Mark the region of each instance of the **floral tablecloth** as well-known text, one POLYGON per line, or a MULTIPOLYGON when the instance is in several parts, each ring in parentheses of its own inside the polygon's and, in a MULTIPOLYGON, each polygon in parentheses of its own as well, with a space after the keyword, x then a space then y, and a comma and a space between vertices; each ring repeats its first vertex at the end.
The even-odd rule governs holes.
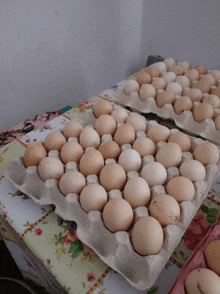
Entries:
MULTIPOLYGON (((220 176, 215 182, 183 237, 168 262, 151 289, 144 291, 139 291, 131 286, 122 276, 103 263, 94 252, 77 238, 75 228, 70 223, 57 221, 57 216, 51 206, 41 206, 19 191, 5 178, 1 176, 0 181, 0 231, 10 252, 21 270, 24 277, 42 285, 43 290, 52 293, 75 293, 112 294, 155 293, 166 294, 183 266, 190 257, 198 243, 203 239, 210 227, 215 225, 217 217, 220 213, 220 176)), ((0 172, 7 168, 12 160, 23 155, 26 147, 33 141, 43 141, 47 134, 54 130, 62 128, 69 119, 83 116, 87 109, 92 108, 100 99, 109 98, 115 87, 97 96, 92 98, 80 105, 70 109, 64 113, 52 113, 43 114, 27 121, 30 128, 28 133, 24 127, 24 123, 10 129, 7 137, 7 131, 0 135, 1 146, 0 151, 0 172)))

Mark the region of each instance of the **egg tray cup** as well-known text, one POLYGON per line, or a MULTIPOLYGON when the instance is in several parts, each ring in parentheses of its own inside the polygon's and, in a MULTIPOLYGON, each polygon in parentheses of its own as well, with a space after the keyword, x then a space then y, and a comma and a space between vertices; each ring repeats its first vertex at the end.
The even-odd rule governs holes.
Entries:
MULTIPOLYGON (((120 88, 114 92, 112 97, 109 97, 109 100, 115 103, 117 103, 123 106, 127 106, 131 108, 131 110, 140 113, 153 113, 164 119, 169 119, 173 120, 178 127, 191 133, 192 134, 196 134, 215 143, 220 144, 220 132, 215 128, 215 124, 213 119, 206 119, 200 123, 195 121, 193 116, 192 111, 183 111, 180 115, 176 114, 171 104, 166 104, 161 108, 157 106, 155 98, 151 97, 144 101, 140 100, 138 92, 132 92, 129 96, 125 94, 123 88, 122 88, 126 81, 120 82, 120 88)), ((216 109, 214 112, 214 118, 220 113, 220 109, 216 109)), ((200 102, 193 102, 194 105, 200 104, 200 102)), ((176 99, 178 99, 178 95, 176 95, 176 99)), ((214 88, 216 86, 211 86, 214 88)))
MULTIPOLYGON (((210 164, 206 166, 206 177, 204 181, 198 181, 194 183, 196 192, 192 201, 184 201, 180 204, 181 214, 179 222, 175 225, 169 225, 163 228, 164 236, 164 241, 161 249, 157 255, 141 256, 133 249, 130 239, 130 231, 138 219, 148 215, 148 210, 145 206, 134 209, 134 221, 129 232, 121 231, 114 233, 107 230, 102 220, 102 214, 98 211, 93 211, 86 213, 81 207, 78 194, 69 194, 65 197, 59 190, 57 181, 53 179, 42 181, 35 166, 24 167, 23 156, 13 160, 3 175, 14 184, 16 188, 28 195, 37 203, 41 205, 55 205, 55 212, 65 220, 73 221, 77 223, 77 235, 80 240, 95 251, 100 258, 104 262, 119 273, 134 287, 140 290, 146 290, 152 286, 173 252, 208 192, 219 171, 220 160, 215 164, 210 164)), ((83 126, 92 127, 96 119, 95 118, 92 111, 88 110, 83 120, 74 120, 80 122, 83 126)), ((152 199, 157 195, 165 192, 164 186, 158 185, 151 188, 152 199)), ((113 190, 108 193, 108 198, 122 198, 122 192, 119 190, 113 190)), ((78 165, 74 162, 68 162, 65 167, 65 172, 72 170, 78 170, 78 165)), ((173 176, 177 176, 179 172, 177 167, 167 169, 169 181, 173 176)), ((95 175, 89 175, 86 179, 88 185, 94 183, 98 183, 98 177, 95 175)), ((142 160, 142 167, 149 162, 154 160, 154 156, 145 156, 142 160)), ((204 141, 189 136, 192 143, 193 148, 204 141)), ((131 171, 127 173, 127 179, 140 175, 135 171, 131 171)), ((49 152, 48 156, 59 158, 59 152, 54 150, 49 152)), ((145 120, 148 129, 154 125, 159 124, 155 121, 149 121, 145 120)), ((192 154, 188 152, 183 154, 183 161, 191 158, 192 154)), ((110 140, 112 135, 103 135, 102 141, 110 140)), ((143 132, 137 132, 135 137, 143 137, 147 135, 143 132)), ((121 150, 132 147, 128 144, 124 144, 121 148, 121 150)), ((156 145, 157 150, 165 143, 161 142, 156 145)), ((106 159, 106 164, 116 161, 113 159, 106 159)), ((77 138, 69 138, 68 142, 72 140, 77 142, 77 138)), ((128 110, 128 115, 139 115, 129 112, 128 110)), ((172 128, 171 133, 179 131, 172 128)), ((121 106, 114 105, 115 110, 121 106)))

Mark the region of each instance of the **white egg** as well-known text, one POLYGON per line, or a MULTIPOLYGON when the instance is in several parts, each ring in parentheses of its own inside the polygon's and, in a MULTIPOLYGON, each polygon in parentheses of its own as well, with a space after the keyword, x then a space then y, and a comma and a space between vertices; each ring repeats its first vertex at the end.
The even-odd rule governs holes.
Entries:
POLYGON ((167 90, 169 89, 173 91, 174 95, 181 95, 182 93, 182 87, 179 83, 175 82, 171 82, 173 83, 169 83, 167 86, 166 90, 167 90))
POLYGON ((124 172, 135 171, 139 171, 139 170, 141 166, 141 158, 139 154, 136 150, 132 149, 126 149, 120 154, 118 162, 123 168, 126 171, 124 172))
POLYGON ((122 108, 121 108, 114 110, 111 114, 111 115, 114 119, 116 122, 117 123, 123 122, 124 123, 128 116, 128 114, 126 110, 122 108))
POLYGON ((176 78, 176 74, 173 72, 168 72, 164 74, 163 73, 162 77, 165 81, 168 86, 168 83, 175 82, 176 78))
POLYGON ((143 177, 150 187, 157 185, 163 185, 165 182, 167 178, 167 172, 165 168, 161 163, 157 162, 150 162, 144 166, 141 172, 141 176, 143 177))
POLYGON ((181 166, 180 167, 180 174, 185 177, 192 181, 193 182, 201 180, 204 180, 206 175, 206 171, 204 166, 203 165, 203 164, 196 160, 190 160, 183 162, 181 166))
POLYGON ((139 91, 139 85, 135 80, 131 79, 129 80, 128 80, 125 82, 124 89, 125 94, 129 96, 132 93, 130 92, 134 92, 135 90, 135 92, 139 91))

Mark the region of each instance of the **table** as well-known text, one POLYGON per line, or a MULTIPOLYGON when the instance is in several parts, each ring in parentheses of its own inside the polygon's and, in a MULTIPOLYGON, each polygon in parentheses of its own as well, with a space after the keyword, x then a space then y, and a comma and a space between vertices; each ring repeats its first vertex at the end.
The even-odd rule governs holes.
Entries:
MULTIPOLYGON (((152 288, 145 291, 139 291, 135 289, 120 275, 103 263, 93 251, 79 240, 73 227, 65 223, 57 225, 57 216, 51 206, 40 206, 24 194, 19 193, 13 185, 3 177, 0 177, 0 230, 5 242, 15 261, 18 265, 24 277, 40 284, 48 293, 92 294, 105 294, 116 293, 121 294, 146 293, 150 294, 157 293, 166 293, 177 276, 181 268, 192 254, 196 246, 204 237, 209 228, 215 224, 217 217, 220 213, 220 177, 215 181, 188 229, 152 288)), ((109 99, 115 89, 114 87, 63 113, 45 114, 35 117, 31 131, 21 136, 23 123, 9 130, 13 135, 9 139, 3 140, 0 136, 0 143, 5 146, 0 147, 0 172, 6 168, 13 159, 24 154, 25 149, 32 141, 42 141, 50 131, 62 128, 68 119, 81 117, 101 99, 109 99)))

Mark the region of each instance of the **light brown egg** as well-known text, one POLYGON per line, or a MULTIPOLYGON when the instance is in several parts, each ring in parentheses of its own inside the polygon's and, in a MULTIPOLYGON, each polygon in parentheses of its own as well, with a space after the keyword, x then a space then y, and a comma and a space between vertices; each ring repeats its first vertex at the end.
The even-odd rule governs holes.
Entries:
POLYGON ((146 72, 140 72, 136 74, 136 82, 138 83, 140 87, 144 84, 148 84, 151 83, 151 79, 152 81, 150 74, 146 72))
POLYGON ((141 101, 145 101, 149 98, 151 97, 155 98, 156 96, 156 91, 154 87, 150 84, 143 84, 140 89, 139 93, 139 97, 141 101))
POLYGON ((182 96, 174 102, 174 106, 173 106, 175 113, 180 114, 184 111, 188 111, 192 109, 193 108, 193 104, 191 99, 187 96, 182 96))
POLYGON ((185 134, 181 132, 178 132, 173 134, 169 137, 168 142, 169 143, 175 143, 179 145, 183 153, 184 152, 189 152, 191 148, 191 142, 188 136, 185 134))
POLYGON ((175 143, 167 143, 163 145, 158 151, 155 158, 157 162, 161 163, 166 169, 170 167, 178 167, 182 159, 182 153, 181 149, 179 145, 175 143))
POLYGON ((180 76, 178 76, 177 75, 176 82, 180 84, 183 89, 186 88, 190 88, 190 82, 188 78, 184 75, 180 76))
POLYGON ((66 164, 69 162, 74 162, 79 163, 79 161, 82 156, 84 151, 83 150, 81 146, 81 145, 76 142, 67 142, 62 146, 60 154, 62 162, 65 164, 66 164))
POLYGON ((191 88, 193 89, 184 89, 183 94, 189 97, 193 102, 197 101, 201 101, 203 96, 202 97, 202 93, 200 89, 196 88, 191 88))
POLYGON ((66 138, 73 137, 79 138, 80 134, 83 129, 83 126, 78 122, 67 122, 65 126, 62 130, 63 134, 66 138))
POLYGON ((142 158, 145 156, 150 155, 154 155, 156 147, 155 146, 154 142, 150 139, 145 137, 141 137, 141 138, 136 139, 133 144, 133 149, 135 150, 139 153, 142 158))
POLYGON ((184 72, 186 72, 190 67, 188 63, 189 62, 183 61, 176 63, 181 66, 184 72))
POLYGON ((89 175, 96 175, 98 176, 100 172, 104 165, 104 159, 102 155, 102 153, 97 150, 88 150, 90 151, 86 151, 81 158, 79 164, 79 171, 86 177, 89 175))
POLYGON ((191 68, 197 70, 197 72, 200 74, 198 75, 203 75, 205 72, 204 68, 200 65, 196 65, 191 68))
POLYGON ((172 196, 178 203, 181 203, 183 201, 192 201, 195 195, 195 188, 193 184, 188 178, 182 176, 179 176, 172 178, 168 183, 166 187, 166 191, 168 195, 172 196))
POLYGON ((174 102, 175 98, 173 91, 169 89, 166 89, 168 90, 162 92, 158 92, 156 99, 156 103, 158 107, 162 108, 165 104, 172 104, 174 102))
POLYGON ((144 70, 151 76, 151 78, 155 77, 159 77, 160 76, 160 72, 158 68, 151 66, 153 67, 148 67, 144 70))
POLYGON ((171 67, 175 64, 175 60, 172 58, 166 58, 163 62, 165 63, 167 67, 167 71, 170 71, 171 67))
POLYGON ((199 74, 197 70, 195 69, 190 69, 186 71, 185 74, 185 75, 189 80, 191 82, 199 79, 199 74))
POLYGON ((102 153, 104 160, 111 158, 117 160, 120 154, 120 148, 116 142, 114 141, 106 141, 99 146, 98 151, 100 151, 102 153))
POLYGON ((205 96, 202 101, 202 103, 207 103, 211 104, 214 109, 220 108, 220 101, 219 97, 213 94, 211 94, 206 96, 205 96))
POLYGON ((119 146, 120 147, 124 144, 130 144, 132 145, 135 140, 135 131, 132 125, 130 124, 124 124, 117 128, 114 136, 114 140, 119 146))
POLYGON ((175 76, 182 75, 183 75, 184 71, 181 65, 175 64, 174 65, 173 64, 170 70, 170 71, 175 73, 177 75, 175 76))
POLYGON ((211 88, 211 86, 210 82, 205 80, 206 81, 198 80, 200 81, 196 81, 192 82, 192 88, 196 88, 200 90, 203 93, 209 93, 211 88))
POLYGON ((207 266, 209 266, 207 267, 216 273, 216 274, 220 276, 220 240, 214 240, 207 245, 204 253, 207 266))
POLYGON ((158 220, 162 227, 164 227, 168 225, 175 225, 179 221, 180 215, 180 207, 178 203, 172 196, 165 194, 160 194, 155 197, 154 197, 149 206, 149 210, 150 216, 151 216, 158 220))
POLYGON ((165 89, 166 85, 166 83, 164 79, 159 77, 155 78, 154 77, 151 84, 155 89, 156 91, 160 89, 165 89))
POLYGON ((208 73, 202 76, 201 77, 201 81, 205 81, 210 82, 211 86, 214 86, 216 84, 216 80, 215 79, 211 74, 208 73))
POLYGON ((48 151, 55 150, 60 151, 63 145, 66 143, 66 139, 63 134, 57 131, 56 131, 49 133, 46 137, 44 143, 44 145, 47 150, 48 151))
POLYGON ((115 133, 116 127, 116 123, 113 117, 109 115, 105 114, 99 116, 95 123, 95 129, 101 138, 104 134, 108 134, 113 135, 115 133))
POLYGON ((90 184, 86 186, 85 186, 82 191, 81 191, 79 200, 83 210, 87 212, 94 211, 98 211, 102 212, 103 209, 107 202, 108 198, 107 199, 107 194, 105 190, 101 185, 97 184, 90 184))
POLYGON ((87 127, 82 130, 82 131, 79 138, 79 142, 82 147, 84 150, 89 147, 93 147, 93 148, 97 149, 100 144, 100 139, 99 135, 96 130, 92 129, 94 128, 87 127))
POLYGON ((194 107, 193 112, 193 116, 195 121, 200 122, 204 121, 206 119, 210 119, 212 118, 214 114, 214 110, 212 106, 210 104, 206 103, 202 103, 194 107))
POLYGON ((147 137, 153 141, 155 145, 161 141, 167 141, 170 135, 170 131, 167 127, 157 124, 159 125, 153 126, 151 127, 147 134, 147 137))
POLYGON ((105 189, 108 192, 114 189, 122 190, 124 187, 126 180, 126 175, 124 170, 119 164, 115 163, 111 163, 106 165, 102 168, 99 178, 100 182, 100 183, 105 189))
POLYGON ((210 70, 208 73, 212 75, 213 75, 213 76, 217 82, 218 79, 219 81, 220 79, 220 71, 218 70, 210 70))
POLYGON ((128 116, 128 114, 126 110, 122 108, 118 109, 117 109, 112 112, 111 115, 114 119, 116 123, 122 123, 120 122, 124 123, 126 120, 128 116))
POLYGON ((153 255, 157 254, 161 249, 163 244, 164 236, 162 228, 159 222, 154 218, 149 216, 144 216, 146 217, 142 217, 137 221, 132 229, 131 234, 131 242, 136 252, 142 256, 153 255))
POLYGON ((24 155, 24 163, 26 167, 31 166, 38 166, 41 160, 47 156, 47 152, 42 143, 34 143, 33 145, 29 145, 26 149, 24 155))
POLYGON ((66 196, 67 195, 71 193, 74 193, 79 194, 86 185, 86 180, 85 178, 80 172, 76 171, 70 171, 66 173, 60 178, 59 184, 59 188, 62 194, 66 196))
POLYGON ((219 97, 220 99, 220 87, 216 87, 215 89, 211 89, 211 94, 213 94, 219 97))
POLYGON ((130 115, 126 120, 126 124, 131 124, 133 127, 135 131, 136 132, 141 131, 146 132, 146 122, 144 117, 140 115, 136 114, 132 115, 130 115))
POLYGON ((103 221, 107 229, 113 233, 115 233, 119 231, 126 231, 130 228, 133 221, 133 211, 130 205, 126 200, 117 198, 119 199, 111 199, 105 206, 103 210, 103 221))
POLYGON ((218 147, 214 144, 210 142, 204 142, 194 148, 193 154, 194 158, 200 162, 204 165, 206 165, 210 163, 217 163, 219 159, 219 152, 218 147))
POLYGON ((55 158, 51 157, 44 157, 40 162, 38 167, 38 171, 40 178, 44 181, 48 180, 49 179, 54 179, 58 181, 64 173, 64 166, 61 161, 55 158))
POLYGON ((215 119, 214 121, 216 130, 219 130, 220 132, 220 113, 215 119))
POLYGON ((100 115, 105 114, 109 114, 109 115, 111 114, 113 110, 113 106, 112 106, 111 102, 110 102, 107 100, 103 99, 96 103, 96 104, 93 111, 96 118, 98 118, 100 115))

